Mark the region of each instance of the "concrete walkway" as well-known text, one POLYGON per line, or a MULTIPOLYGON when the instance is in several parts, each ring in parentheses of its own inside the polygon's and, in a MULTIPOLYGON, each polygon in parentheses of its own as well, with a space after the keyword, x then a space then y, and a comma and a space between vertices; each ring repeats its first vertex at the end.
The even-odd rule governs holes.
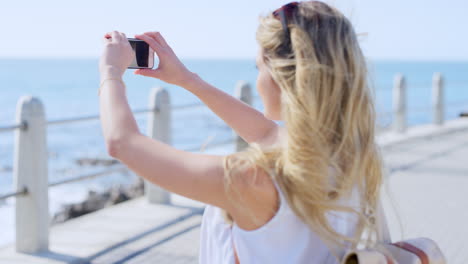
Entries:
POLYGON ((468 263, 468 129, 452 133, 405 142, 389 146, 384 148, 384 157, 389 170, 390 176, 385 186, 389 195, 385 195, 384 205, 389 221, 391 231, 394 241, 403 238, 428 237, 438 242, 447 258, 447 263, 454 264, 461 264, 468 263))
POLYGON ((201 216, 204 208, 190 207, 182 207, 148 204, 144 198, 139 198, 134 200, 122 203, 66 222, 52 227, 50 235, 50 251, 35 255, 16 253, 11 246, 0 250, 0 264, 25 263, 43 264, 48 263, 160 263, 197 263, 199 239, 198 229, 201 222, 201 216))
MULTIPOLYGON (((389 176, 385 186, 387 191, 384 202, 392 235, 395 240, 425 236, 437 241, 447 257, 447 264, 461 264, 468 263, 468 177, 468 120, 453 122, 443 129, 430 128, 410 130, 406 136, 387 136, 381 140, 385 161, 389 176)), ((140 198, 75 219, 52 227, 50 240, 51 244, 50 252, 37 255, 17 254, 12 247, 0 249, 0 263, 133 263, 198 263, 199 235, 199 227, 203 206, 195 202, 192 207, 153 205, 146 203, 145 199, 140 198)), ((183 203, 184 199, 176 196, 174 200, 179 204, 183 203)))

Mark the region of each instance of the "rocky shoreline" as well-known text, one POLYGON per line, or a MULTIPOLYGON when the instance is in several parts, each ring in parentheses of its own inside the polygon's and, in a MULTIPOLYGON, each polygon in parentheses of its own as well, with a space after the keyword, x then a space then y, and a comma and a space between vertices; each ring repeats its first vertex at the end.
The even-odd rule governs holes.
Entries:
POLYGON ((52 224, 62 223, 63 222, 104 208, 110 206, 138 197, 143 196, 144 192, 144 183, 142 179, 138 179, 138 181, 133 184, 127 186, 117 185, 103 192, 89 191, 87 197, 84 201, 77 203, 63 205, 61 209, 54 215, 51 221, 52 224))
MULTIPOLYGON (((62 208, 52 217, 51 224, 61 223, 66 221, 104 208, 110 206, 144 195, 144 181, 138 177, 137 181, 130 185, 116 185, 102 192, 97 192, 92 190, 88 191, 88 194, 84 201, 76 203, 62 205, 62 208)), ((92 158, 84 158, 74 161, 80 166, 102 166, 107 167, 119 163, 117 160, 113 160, 92 158)))

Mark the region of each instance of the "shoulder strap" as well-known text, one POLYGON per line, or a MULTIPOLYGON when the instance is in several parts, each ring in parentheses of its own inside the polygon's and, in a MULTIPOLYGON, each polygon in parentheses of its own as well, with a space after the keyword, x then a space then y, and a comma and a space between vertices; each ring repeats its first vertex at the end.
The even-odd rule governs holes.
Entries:
MULTIPOLYGON (((391 243, 391 237, 388 226, 384 211, 383 205, 381 199, 380 199, 377 205, 375 219, 376 223, 377 233, 377 241, 385 243, 391 243)), ((324 241, 333 255, 334 255, 340 259, 343 257, 346 252, 342 248, 337 246, 338 245, 331 244, 324 241)))

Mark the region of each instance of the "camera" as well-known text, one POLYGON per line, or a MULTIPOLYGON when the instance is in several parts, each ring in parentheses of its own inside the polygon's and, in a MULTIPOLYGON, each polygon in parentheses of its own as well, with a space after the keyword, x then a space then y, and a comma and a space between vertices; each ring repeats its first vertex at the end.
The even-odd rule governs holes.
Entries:
POLYGON ((139 39, 132 38, 128 38, 128 40, 133 50, 135 55, 132 62, 128 68, 129 69, 136 69, 153 68, 154 64, 154 52, 152 48, 144 41, 139 39))

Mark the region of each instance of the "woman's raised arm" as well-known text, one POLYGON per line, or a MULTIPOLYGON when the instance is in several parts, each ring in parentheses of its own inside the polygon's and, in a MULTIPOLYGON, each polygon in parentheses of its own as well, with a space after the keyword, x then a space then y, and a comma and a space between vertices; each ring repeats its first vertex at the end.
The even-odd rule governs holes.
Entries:
POLYGON ((194 94, 201 100, 217 115, 222 119, 243 138, 246 142, 250 143, 254 142, 262 144, 263 142, 268 143, 272 141, 278 131, 278 125, 264 116, 261 112, 219 89, 202 80, 198 75, 189 71, 180 61, 159 32, 149 32, 135 37, 145 41, 155 50, 159 57, 160 63, 158 69, 142 69, 135 72, 137 74, 157 78, 166 82, 181 86, 194 94))
POLYGON ((121 161, 140 176, 156 184, 169 191, 206 203, 212 204, 225 209, 229 208, 223 183, 224 176, 223 163, 223 156, 196 154, 178 150, 170 146, 141 134, 139 130, 126 98, 126 88, 122 80, 122 76, 132 59, 133 54, 130 46, 124 34, 115 31, 106 35, 104 52, 100 61, 101 82, 100 91, 100 115, 102 130, 106 143, 108 154, 121 161))

